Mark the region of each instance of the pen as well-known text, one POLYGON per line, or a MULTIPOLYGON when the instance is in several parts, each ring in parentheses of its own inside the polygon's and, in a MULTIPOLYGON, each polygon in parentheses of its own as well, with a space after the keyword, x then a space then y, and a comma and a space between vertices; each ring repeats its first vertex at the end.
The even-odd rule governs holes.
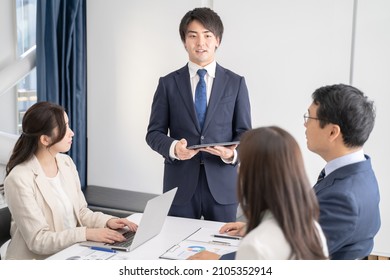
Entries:
POLYGON ((213 237, 220 238, 230 239, 237 240, 242 239, 239 237, 230 236, 220 235, 212 235, 213 237))
POLYGON ((113 253, 117 253, 115 252, 117 251, 112 249, 99 247, 93 246, 91 247, 90 248, 90 249, 100 251, 113 253))
POLYGON ((213 240, 209 243, 214 244, 219 244, 228 245, 232 245, 228 242, 224 242, 213 240))

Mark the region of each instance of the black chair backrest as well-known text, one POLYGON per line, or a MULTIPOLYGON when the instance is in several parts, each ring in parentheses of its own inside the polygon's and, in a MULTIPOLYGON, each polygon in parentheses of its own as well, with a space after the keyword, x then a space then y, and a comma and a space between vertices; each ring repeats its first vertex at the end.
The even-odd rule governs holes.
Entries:
POLYGON ((10 234, 11 220, 11 214, 7 206, 2 208, 0 208, 0 247, 11 238, 10 234))

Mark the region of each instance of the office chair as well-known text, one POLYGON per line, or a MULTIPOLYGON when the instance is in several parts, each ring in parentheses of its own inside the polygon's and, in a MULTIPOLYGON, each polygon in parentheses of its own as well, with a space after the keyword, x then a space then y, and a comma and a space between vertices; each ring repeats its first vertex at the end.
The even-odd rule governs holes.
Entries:
MULTIPOLYGON (((11 221, 11 214, 7 206, 2 208, 0 208, 0 247, 9 240, 11 239, 10 233, 11 221)), ((1 260, 1 255, 0 258, 1 260)))

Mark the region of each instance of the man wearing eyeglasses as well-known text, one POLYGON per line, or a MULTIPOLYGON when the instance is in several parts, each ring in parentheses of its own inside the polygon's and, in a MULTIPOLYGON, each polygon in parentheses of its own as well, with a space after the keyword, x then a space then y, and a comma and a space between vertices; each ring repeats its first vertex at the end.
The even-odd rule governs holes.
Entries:
POLYGON ((312 95, 313 101, 304 117, 304 125, 306 129, 307 146, 309 150, 319 155, 327 162, 321 176, 314 187, 320 206, 320 217, 319 222, 327 238, 330 259, 361 259, 369 255, 372 250, 374 242, 373 240, 380 227, 379 196, 378 184, 372 167, 370 157, 364 154, 363 147, 373 129, 375 120, 375 111, 373 103, 358 89, 347 85, 339 84, 319 88, 312 95))

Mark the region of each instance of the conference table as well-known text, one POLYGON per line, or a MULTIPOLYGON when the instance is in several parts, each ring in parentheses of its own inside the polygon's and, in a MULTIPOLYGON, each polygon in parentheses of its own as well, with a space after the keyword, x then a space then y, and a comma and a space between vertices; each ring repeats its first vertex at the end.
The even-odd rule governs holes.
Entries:
MULTIPOLYGON (((204 220, 192 219, 167 216, 166 220, 160 233, 133 250, 129 252, 119 251, 112 255, 103 252, 99 252, 79 244, 75 244, 49 257, 48 260, 85 259, 115 259, 150 260, 157 259, 169 249, 182 241, 201 228, 215 229, 216 234, 224 223, 204 220)), ((133 222, 139 224, 143 213, 136 213, 129 216, 128 219, 133 222)))

